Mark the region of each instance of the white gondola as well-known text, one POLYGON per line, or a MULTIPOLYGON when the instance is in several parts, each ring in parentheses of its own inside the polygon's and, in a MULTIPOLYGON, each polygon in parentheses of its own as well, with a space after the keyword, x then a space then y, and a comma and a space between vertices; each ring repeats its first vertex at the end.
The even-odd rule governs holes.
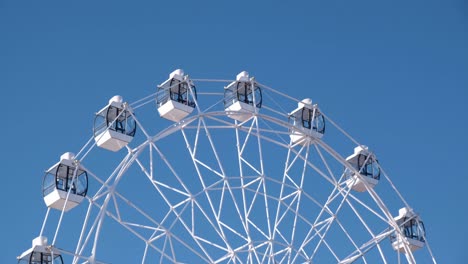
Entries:
POLYGON ((245 121, 250 118, 255 111, 261 108, 262 102, 262 93, 261 89, 255 82, 253 78, 249 78, 249 72, 243 71, 236 76, 236 80, 225 87, 224 94, 224 107, 228 117, 237 120, 241 122, 245 121))
POLYGON ((399 215, 396 217, 394 219, 400 228, 401 229, 391 236, 392 247, 397 251, 403 253, 407 252, 405 251, 406 246, 413 252, 425 246, 425 230, 423 222, 419 218, 411 209, 405 207, 399 210, 399 215))
POLYGON ((357 174, 347 169, 345 173, 346 173, 348 178, 346 182, 347 186, 358 192, 363 192, 367 190, 366 185, 371 189, 375 187, 378 183, 380 178, 380 167, 377 160, 373 154, 369 152, 368 147, 363 145, 355 147, 353 154, 346 158, 346 161, 359 173, 357 174))
POLYGON ((156 99, 159 115, 164 118, 176 122, 178 122, 190 114, 195 109, 197 96, 196 89, 193 83, 181 69, 177 69, 170 74, 169 79, 165 81, 160 85, 158 86, 157 99, 156 99))
POLYGON ((32 240, 32 248, 27 250, 17 257, 18 261, 18 264, 64 264, 63 259, 61 255, 58 251, 56 252, 53 251, 51 246, 47 246, 47 238, 43 236, 40 236, 32 240))
POLYGON ((289 123, 293 126, 290 130, 290 135, 291 143, 294 144, 298 143, 302 145, 310 144, 311 140, 306 139, 321 139, 325 131, 325 121, 324 117, 320 112, 317 105, 312 105, 312 99, 307 98, 299 102, 297 108, 289 114, 289 123))
POLYGON ((133 111, 123 100, 121 96, 116 95, 109 100, 109 104, 99 111, 96 115, 94 123, 94 138, 98 146, 115 152, 126 146, 127 144, 131 142, 135 135, 137 126, 135 121, 132 115, 133 111))
POLYGON ((42 189, 44 200, 47 206, 59 210, 67 211, 80 204, 86 195, 88 188, 88 181, 87 172, 75 161, 73 153, 67 152, 62 155, 59 162, 46 171, 43 181, 42 189))

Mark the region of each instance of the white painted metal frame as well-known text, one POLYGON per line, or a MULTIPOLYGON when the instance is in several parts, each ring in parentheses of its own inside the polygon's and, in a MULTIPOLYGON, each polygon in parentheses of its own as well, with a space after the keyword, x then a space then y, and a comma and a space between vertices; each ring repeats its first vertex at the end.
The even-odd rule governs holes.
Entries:
MULTIPOLYGON (((298 100, 257 82, 264 91, 262 112, 255 110, 250 118, 242 122, 228 118, 223 108, 222 93, 204 92, 200 87, 196 111, 190 116, 155 133, 149 132, 137 117, 133 116, 143 136, 135 147, 127 146, 127 154, 109 175, 97 175, 89 168, 85 168, 83 162, 96 146, 92 137, 77 155, 77 162, 89 173, 89 183, 99 187, 95 193, 88 193, 86 213, 74 251, 55 247, 60 232, 64 212, 60 213, 52 244, 54 252, 71 256, 73 263, 105 263, 99 253, 100 243, 105 218, 114 221, 142 241, 140 263, 155 263, 169 263, 190 262, 197 263, 351 263, 357 260, 367 263, 394 263, 392 258, 401 263, 400 253, 393 251, 388 239, 390 235, 400 232, 392 214, 393 208, 389 208, 377 191, 366 185, 367 193, 356 193, 347 186, 343 168, 358 173, 339 152, 326 143, 327 134, 321 138, 306 138, 310 144, 292 144, 288 134, 291 129, 284 106, 272 98, 279 98, 295 104, 298 100), (160 197, 161 204, 153 205, 156 210, 165 210, 159 218, 119 191, 119 184, 132 166, 138 168, 156 196, 160 197), (164 147, 166 138, 175 136, 186 145, 184 158, 183 165, 193 173, 189 179, 164 147), (224 144, 230 144, 237 160, 225 160, 224 144), (277 159, 275 164, 271 163, 276 154, 269 151, 270 146, 283 150, 286 157, 277 159), (214 104, 202 108, 203 96, 217 97, 214 104), (232 142, 220 142, 218 136, 232 135, 232 142), (283 171, 271 171, 270 166, 280 164, 283 171), (144 220, 137 222, 132 220, 132 213, 144 220), (356 236, 355 225, 362 231, 356 236), (165 174, 161 175, 162 166, 165 174)), ((382 176, 379 185, 388 184, 403 206, 409 206, 382 168, 382 176)), ((328 132, 331 125, 346 139, 356 146, 361 145, 326 115, 328 132)), ((154 93, 132 104, 135 111, 154 102, 154 93)), ((407 263, 416 263, 416 258, 406 244, 404 254, 407 263)), ((39 235, 44 234, 50 215, 48 209, 39 235)), ((425 252, 432 261, 436 262, 426 238, 425 252)), ((193 82, 230 82, 230 80, 197 80, 193 82)))

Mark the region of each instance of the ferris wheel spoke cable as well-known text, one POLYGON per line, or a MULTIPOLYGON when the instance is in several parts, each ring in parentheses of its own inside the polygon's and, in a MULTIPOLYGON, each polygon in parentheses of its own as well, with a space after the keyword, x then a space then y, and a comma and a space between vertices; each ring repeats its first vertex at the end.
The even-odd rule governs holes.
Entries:
MULTIPOLYGON (((130 227, 132 225, 129 225, 122 221, 121 217, 118 216, 109 211, 104 209, 104 206, 96 202, 92 203, 100 210, 104 211, 106 215, 110 216, 112 219, 119 223, 139 238, 147 243, 162 254, 166 255, 165 254, 164 252, 160 251, 160 249, 156 247, 149 242, 147 238, 145 238, 142 236, 136 231, 130 227)), ((141 209, 139 208, 129 200, 117 192, 113 194, 116 195, 126 203, 130 205, 139 213, 147 219, 152 222, 156 225, 153 229, 159 229, 161 225, 147 214, 141 209)), ((92 234, 98 223, 99 218, 97 217, 95 220, 95 222, 89 232, 88 236, 84 245, 88 243, 87 242, 92 234)), ((81 252, 78 254, 82 254, 81 252)), ((84 246, 83 247, 82 249, 84 249, 84 246)))
MULTIPOLYGON (((317 244, 316 249, 317 249, 324 240, 328 233, 332 225, 338 218, 339 211, 340 211, 343 206, 345 201, 347 201, 347 196, 349 195, 350 191, 351 190, 347 190, 345 195, 343 197, 337 208, 333 213, 332 218, 331 216, 330 221, 327 226, 320 240, 317 244)), ((323 208, 328 208, 328 206, 329 202, 327 201, 323 208)), ((335 190, 337 188, 336 184, 335 186, 335 190)), ((314 255, 316 251, 317 250, 314 250, 314 255)))
MULTIPOLYGON (((203 187, 204 190, 208 189, 207 188, 202 176, 200 172, 197 164, 198 164, 195 159, 195 154, 192 149, 191 151, 190 144, 187 139, 186 142, 187 146, 189 146, 189 150, 194 161, 195 166, 201 183, 202 183, 203 187)), ((211 210, 214 212, 217 217, 219 222, 219 218, 221 213, 221 203, 219 209, 216 213, 216 211, 215 206, 214 206, 211 198, 208 192, 205 192, 205 194, 209 202, 211 210)), ((239 216, 240 216, 241 221, 243 221, 240 213, 237 211, 239 216)), ((223 192, 222 194, 224 197, 224 192, 226 188, 222 188, 223 192)), ((227 182, 223 180, 223 184, 225 185, 226 183, 227 182)), ((224 231, 223 233, 223 237, 225 238, 224 231)), ((220 225, 220 229, 222 232, 222 228, 220 225)), ((222 197, 221 201, 225 200, 222 197)), ((245 227, 245 224, 242 225, 245 227)))
POLYGON ((211 83, 209 82, 218 83, 230 83, 234 81, 235 80, 221 79, 205 79, 195 78, 197 79, 192 79, 192 81, 197 82, 204 82, 211 83))
MULTIPOLYGON (((141 240, 145 242, 146 244, 154 249, 162 255, 162 256, 171 261, 175 261, 175 259, 167 254, 166 252, 160 249, 148 241, 148 239, 144 237, 138 232, 135 230, 129 225, 120 221, 118 217, 112 213, 108 211, 106 211, 106 215, 110 217, 115 221, 118 223, 119 223, 126 229, 141 240)), ((102 208, 102 206, 99 207, 102 208)))
MULTIPOLYGON (((343 232, 347 238, 352 244, 354 248, 355 248, 358 253, 362 253, 362 252, 359 247, 355 241, 351 236, 347 230, 343 225, 339 219, 334 220, 343 232)), ((367 262, 365 257, 364 256, 363 259, 364 263, 368 263, 367 262)))
POLYGON ((39 235, 40 237, 43 236, 43 233, 48 219, 50 211, 50 208, 48 208, 45 215, 42 226, 41 225, 41 229, 39 235))
POLYGON ((264 93, 275 105, 279 110, 280 108, 281 112, 276 110, 275 109, 265 105, 261 107, 267 110, 276 114, 281 117, 288 117, 288 112, 284 109, 283 108, 279 103, 277 103, 275 99, 271 97, 268 93, 264 93))
POLYGON ((327 170, 330 177, 331 178, 334 180, 334 185, 337 186, 342 178, 341 176, 341 178, 337 180, 337 178, 330 167, 328 163, 324 157, 323 153, 322 152, 316 143, 313 144, 313 145, 320 158, 326 169, 327 170))
POLYGON ((372 231, 370 227, 369 227, 364 219, 354 206, 349 200, 346 200, 346 202, 348 205, 353 211, 360 221, 361 223, 370 235, 371 235, 373 239, 375 236, 374 232, 372 231))
POLYGON ((95 236, 91 252, 92 259, 96 256, 96 250, 98 242, 100 232, 104 218, 105 214, 103 213, 107 210, 107 206, 111 197, 115 192, 115 189, 126 171, 127 171, 129 167, 138 156, 141 152, 141 148, 138 152, 131 156, 131 157, 119 170, 115 177, 114 181, 110 187, 109 192, 106 196, 102 206, 101 211, 100 210, 96 219, 99 219, 97 223, 96 229, 95 236))
POLYGON ((153 102, 155 97, 159 94, 156 92, 157 93, 153 93, 129 104, 133 109, 137 109, 150 102, 153 102))
POLYGON ((363 145, 361 144, 350 135, 342 128, 328 116, 323 113, 322 114, 326 119, 329 123, 330 123, 344 135, 355 144, 358 146, 359 146, 363 145))
MULTIPOLYGON (((220 160, 216 149, 210 134, 209 130, 206 126, 206 124, 204 118, 200 119, 202 123, 208 139, 210 145, 212 149, 214 155, 216 159, 218 165, 222 173, 224 179, 226 177, 223 166, 220 160)), ((234 206, 239 217, 241 222, 243 223, 244 229, 248 235, 249 232, 248 229, 248 224, 246 223, 246 219, 243 219, 241 211, 239 208, 239 206, 228 181, 224 181, 227 186, 228 192, 234 204, 234 206)))
MULTIPOLYGON (((221 205, 218 211, 216 209, 214 205, 213 204, 212 199, 207 191, 202 192, 204 193, 208 201, 209 207, 210 205, 210 209, 215 216, 216 218, 218 227, 214 229, 220 231, 220 235, 224 241, 228 241, 227 240, 219 221, 219 220, 221 205)), ((190 154, 200 182, 202 184, 203 190, 207 190, 208 188, 205 183, 203 179, 203 177, 197 164, 195 161, 194 153, 190 143, 189 143, 188 139, 184 133, 183 129, 182 131, 181 131, 184 136, 185 141, 190 154)), ((211 224, 211 220, 207 216, 204 211, 204 210, 201 211, 211 224)), ((223 187, 223 193, 222 193, 224 196, 224 189, 223 187)), ((203 209, 200 206, 199 205, 199 209, 203 209)), ((224 185, 224 181, 223 179, 223 183, 224 185)), ((223 199, 220 200, 223 201, 223 199)))

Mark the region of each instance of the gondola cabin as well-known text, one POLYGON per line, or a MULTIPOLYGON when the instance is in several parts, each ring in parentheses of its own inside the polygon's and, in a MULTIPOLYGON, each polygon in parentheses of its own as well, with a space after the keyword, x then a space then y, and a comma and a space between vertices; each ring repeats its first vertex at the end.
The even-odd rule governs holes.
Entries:
POLYGON ((182 69, 177 69, 170 74, 169 79, 165 81, 160 85, 158 86, 157 99, 156 99, 159 115, 163 118, 176 122, 178 122, 193 112, 196 105, 197 94, 196 89, 192 81, 184 73, 182 69))
POLYGON ((400 229, 391 236, 392 247, 397 251, 404 253, 406 252, 405 247, 407 246, 410 251, 413 252, 425 246, 425 230, 423 222, 419 218, 416 214, 406 207, 399 210, 399 215, 394 218, 400 229))
POLYGON ((325 131, 325 121, 324 117, 320 112, 317 105, 312 105, 312 99, 307 98, 299 102, 297 108, 289 114, 289 123, 292 125, 290 130, 290 134, 291 144, 295 144, 298 143, 302 145, 310 144, 311 140, 309 139, 321 139, 325 131))
POLYGON ((94 136, 97 146, 115 152, 126 146, 127 144, 131 142, 135 135, 137 127, 136 122, 133 117, 132 109, 124 102, 121 96, 116 95, 109 100, 109 104, 99 111, 96 115, 94 123, 94 136))
POLYGON ((260 109, 262 105, 262 92, 260 87, 256 83, 253 78, 249 78, 249 74, 245 71, 243 71, 236 76, 236 80, 225 87, 224 92, 224 107, 228 117, 243 122, 250 118, 252 115, 254 113, 260 109))
POLYGON ((80 204, 86 195, 88 188, 88 179, 87 172, 76 162, 72 153, 68 152, 61 156, 60 161, 49 169, 46 173, 43 179, 43 185, 42 190, 45 203, 48 207, 63 211, 67 211, 80 204))
POLYGON ((381 172, 380 167, 377 160, 373 154, 369 151, 367 146, 358 146, 354 148, 354 153, 346 158, 346 160, 358 173, 348 169, 345 169, 348 178, 346 182, 347 186, 358 192, 363 192, 367 190, 366 185, 370 188, 374 188, 379 181, 381 172))
POLYGON ((32 241, 32 248, 27 250, 19 256, 17 257, 18 261, 18 264, 64 264, 63 259, 61 255, 58 251, 56 252, 52 251, 50 246, 47 245, 47 238, 43 236, 39 236, 32 241))

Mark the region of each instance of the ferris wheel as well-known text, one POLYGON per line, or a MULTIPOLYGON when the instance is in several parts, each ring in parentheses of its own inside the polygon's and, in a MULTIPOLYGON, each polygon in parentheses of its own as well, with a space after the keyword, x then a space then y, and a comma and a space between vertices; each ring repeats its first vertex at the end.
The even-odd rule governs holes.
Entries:
POLYGON ((39 234, 32 242, 32 247, 17 257, 20 263, 176 263, 436 263, 427 239, 422 219, 410 206, 394 185, 371 149, 355 140, 308 98, 298 100, 259 82, 243 70, 234 80, 192 79, 181 70, 175 70, 152 94, 132 103, 125 102, 121 96, 114 96, 95 116, 93 134, 78 153, 65 152, 56 164, 47 170, 43 179, 42 192, 47 209, 39 234))

